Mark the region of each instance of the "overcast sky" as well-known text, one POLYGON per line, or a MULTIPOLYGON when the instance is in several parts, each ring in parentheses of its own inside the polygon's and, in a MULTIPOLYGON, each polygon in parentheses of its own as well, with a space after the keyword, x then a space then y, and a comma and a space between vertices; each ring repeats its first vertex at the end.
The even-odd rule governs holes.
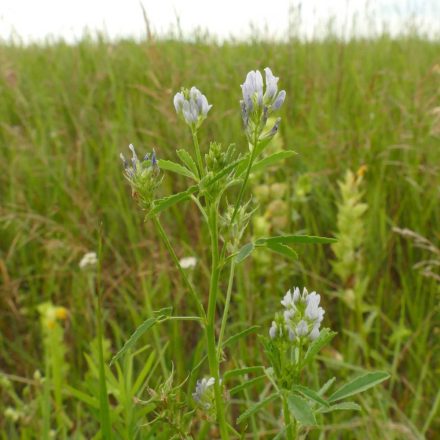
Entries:
POLYGON ((0 38, 7 39, 16 34, 24 41, 37 41, 49 37, 61 37, 71 42, 83 35, 85 28, 92 32, 103 31, 111 38, 126 36, 141 38, 145 35, 145 26, 140 2, 144 5, 152 30, 158 35, 165 35, 172 29, 177 30, 177 16, 182 34, 188 38, 196 28, 207 30, 213 35, 221 39, 232 36, 243 39, 252 34, 252 29, 258 29, 270 37, 277 38, 285 37, 290 24, 296 22, 300 35, 310 37, 319 36, 329 18, 334 17, 334 29, 341 35, 353 32, 353 16, 357 16, 355 30, 362 35, 381 31, 383 22, 387 22, 392 32, 398 32, 407 28, 408 19, 415 20, 419 28, 434 37, 440 35, 440 0, 302 0, 205 0, 22 0, 0 0, 0 38), (300 18, 295 21, 300 7, 300 18))

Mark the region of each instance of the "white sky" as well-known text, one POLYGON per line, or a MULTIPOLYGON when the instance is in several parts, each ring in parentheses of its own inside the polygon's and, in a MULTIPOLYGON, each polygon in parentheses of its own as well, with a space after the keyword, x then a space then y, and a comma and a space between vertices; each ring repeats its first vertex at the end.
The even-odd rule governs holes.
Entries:
POLYGON ((297 25, 300 35, 308 37, 319 36, 329 18, 334 17, 334 27, 341 36, 353 33, 352 16, 357 15, 356 30, 358 34, 367 35, 382 30, 382 22, 388 22, 391 32, 399 32, 408 28, 407 24, 410 19, 415 20, 419 27, 432 37, 440 37, 440 0, 302 0, 186 0, 0 0, 0 38, 7 40, 14 36, 26 41, 40 41, 48 37, 63 38, 69 41, 74 41, 82 36, 87 28, 90 32, 103 31, 111 38, 129 36, 141 39, 145 34, 145 26, 140 2, 144 6, 153 32, 158 35, 164 35, 172 29, 176 31, 177 16, 184 36, 190 36, 194 30, 200 28, 221 39, 231 37, 245 38, 252 34, 252 27, 266 32, 266 36, 281 38, 286 36, 290 21, 294 22, 295 13, 289 13, 289 9, 297 11, 302 2, 300 17, 297 25))

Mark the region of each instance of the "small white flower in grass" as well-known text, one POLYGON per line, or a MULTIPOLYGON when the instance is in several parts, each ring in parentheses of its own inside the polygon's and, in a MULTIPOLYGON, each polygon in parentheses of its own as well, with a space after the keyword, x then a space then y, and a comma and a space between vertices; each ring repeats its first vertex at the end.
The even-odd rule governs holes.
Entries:
POLYGON ((278 329, 277 325, 275 321, 272 321, 272 324, 269 330, 269 335, 271 339, 275 339, 276 338, 278 333, 278 329))
POLYGON ((188 257, 181 258, 179 262, 181 267, 184 269, 193 269, 197 264, 197 260, 195 257, 191 257, 192 256, 188 257))
POLYGON ((215 377, 211 377, 209 378, 204 378, 197 381, 196 388, 195 392, 192 395, 194 399, 203 409, 207 410, 211 409, 213 402, 214 396, 213 391, 213 387, 215 383, 215 377))
POLYGON ((79 265, 80 269, 84 270, 95 267, 96 266, 98 261, 96 252, 89 252, 85 254, 84 255, 79 263, 79 265))

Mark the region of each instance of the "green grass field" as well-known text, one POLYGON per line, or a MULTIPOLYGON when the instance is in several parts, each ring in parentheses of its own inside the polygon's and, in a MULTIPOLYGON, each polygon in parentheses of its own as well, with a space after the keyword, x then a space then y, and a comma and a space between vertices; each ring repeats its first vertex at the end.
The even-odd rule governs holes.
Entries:
MULTIPOLYGON (((388 370, 392 379, 355 399, 362 407, 362 412, 337 412, 322 419, 322 428, 310 432, 309 439, 436 439, 440 428, 440 308, 439 304, 440 224, 440 43, 412 36, 395 39, 386 36, 373 40, 354 40, 344 43, 330 36, 320 42, 271 43, 258 41, 223 45, 161 41, 107 43, 85 40, 74 46, 59 43, 46 46, 0 46, 0 426, 1 439, 99 439, 102 420, 97 333, 97 290, 102 294, 105 360, 117 352, 137 326, 159 309, 171 305, 177 314, 194 314, 194 306, 150 221, 145 223, 123 176, 119 153, 133 143, 141 153, 155 148, 159 158, 176 159, 175 149, 191 146, 191 137, 175 113, 171 99, 182 86, 198 86, 214 106, 200 133, 202 152, 213 139, 247 150, 240 114, 241 85, 248 70, 270 66, 287 92, 278 143, 299 153, 252 179, 256 185, 287 184, 282 192, 259 200, 258 214, 272 234, 303 232, 312 235, 350 237, 350 216, 341 230, 338 220, 342 204, 339 184, 348 171, 367 170, 360 185, 360 201, 369 206, 356 221, 362 226, 356 253, 346 264, 348 272, 344 276, 334 268, 337 259, 330 245, 298 246, 299 262, 259 252, 238 266, 226 338, 255 324, 266 334, 283 293, 294 284, 320 292, 326 311, 325 324, 338 332, 331 349, 325 350, 307 380, 324 382, 333 376, 350 377, 366 369, 388 370), (85 252, 97 250, 102 242, 102 268, 97 286, 91 286, 89 276, 77 266, 85 252), (40 307, 45 301, 68 310, 58 309, 58 320, 46 321, 40 307), (353 304, 352 297, 362 280, 362 303, 353 304), (355 261, 362 262, 354 273, 349 272, 355 261), (393 228, 408 229, 419 236, 397 231, 393 228)), ((194 322, 169 322, 142 337, 127 357, 106 371, 110 420, 114 439, 171 438, 179 421, 179 396, 155 405, 139 403, 150 398, 149 388, 160 394, 164 376, 174 369, 173 387, 182 384, 190 402, 196 379, 208 373, 206 362, 198 365, 204 354, 200 329, 194 322), (159 412, 165 420, 161 428, 146 426, 159 412)), ((179 257, 196 256, 199 261, 191 276, 206 305, 210 256, 204 244, 208 232, 194 206, 186 202, 160 216, 179 257)), ((259 340, 251 334, 226 351, 221 371, 238 367, 237 353, 244 365, 268 365, 259 340)), ((273 439, 279 429, 280 409, 274 404, 252 419, 244 438, 273 439)), ((257 383, 232 399, 231 421, 244 411, 246 401, 258 401, 265 384, 257 383)), ((195 410, 190 428, 195 439, 216 438, 216 430, 195 410)), ((161 196, 185 188, 185 180, 166 172, 161 196)), ((254 222, 248 234, 259 236, 259 225, 254 222)), ((217 310, 219 326, 222 307, 217 310)))

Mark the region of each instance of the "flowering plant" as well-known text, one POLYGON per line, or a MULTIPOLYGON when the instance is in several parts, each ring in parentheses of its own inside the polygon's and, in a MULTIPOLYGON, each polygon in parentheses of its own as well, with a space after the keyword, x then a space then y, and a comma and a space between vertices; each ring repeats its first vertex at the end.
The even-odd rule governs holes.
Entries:
MULTIPOLYGON (((171 320, 191 320, 199 323, 202 330, 209 375, 197 381, 193 402, 218 429, 221 439, 242 437, 237 429, 258 411, 271 402, 281 398, 284 415, 284 427, 279 429, 290 439, 296 438, 301 427, 316 424, 316 414, 340 408, 332 403, 368 388, 387 377, 384 373, 349 384, 349 390, 342 388, 327 400, 322 396, 328 387, 315 392, 301 384, 303 371, 313 360, 321 348, 332 339, 335 333, 320 327, 324 317, 319 294, 298 288, 288 291, 281 302, 285 310, 276 315, 269 332, 269 337, 260 337, 271 367, 252 366, 223 372, 222 365, 228 340, 245 337, 251 331, 245 330, 225 340, 236 268, 258 248, 279 254, 288 259, 298 259, 293 245, 332 243, 334 239, 296 234, 257 238, 247 243, 243 243, 250 220, 255 210, 252 200, 245 201, 244 197, 251 173, 262 170, 293 155, 294 151, 279 151, 267 154, 267 147, 279 129, 281 118, 272 118, 283 105, 287 94, 284 90, 278 91, 278 80, 269 68, 265 68, 265 80, 258 70, 249 72, 242 86, 241 113, 249 151, 238 156, 233 144, 226 148, 216 142, 211 142, 204 157, 198 139, 198 134, 212 107, 207 98, 195 87, 183 89, 174 96, 174 106, 177 113, 189 127, 192 135, 195 159, 186 149, 176 151, 180 163, 156 158, 155 152, 139 160, 132 145, 131 166, 122 154, 125 175, 147 219, 152 221, 159 235, 170 254, 193 301, 195 312, 193 316, 174 316, 170 308, 160 310, 146 320, 135 332, 113 359, 111 363, 117 362, 145 331, 160 323, 171 320), (203 296, 192 282, 186 261, 178 258, 172 244, 161 223, 160 216, 162 212, 183 201, 193 201, 209 231, 210 263, 208 305, 203 304, 203 296), (248 407, 235 423, 231 418, 232 395, 245 391, 254 381, 231 387, 227 386, 238 377, 258 371, 269 380, 274 392, 248 407), (155 197, 162 180, 162 170, 175 173, 192 181, 185 191, 161 198, 155 197), (221 280, 224 275, 227 281, 224 302, 220 301, 221 280), (220 323, 217 318, 218 309, 222 309, 220 323)), ((181 419, 186 420, 194 413, 190 411, 181 419)), ((356 404, 348 404, 346 408, 357 409, 356 404)), ((186 430, 179 426, 180 433, 186 430)))

